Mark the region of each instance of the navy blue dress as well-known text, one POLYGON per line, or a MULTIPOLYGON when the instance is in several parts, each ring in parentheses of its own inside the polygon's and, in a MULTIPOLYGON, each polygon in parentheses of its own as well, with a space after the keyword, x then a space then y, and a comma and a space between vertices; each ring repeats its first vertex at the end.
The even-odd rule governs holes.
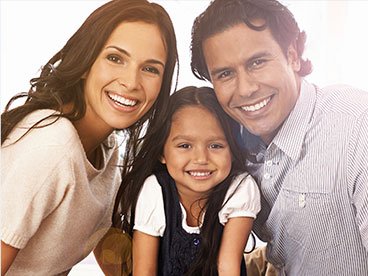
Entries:
MULTIPOLYGON (((182 227, 182 212, 180 204, 175 182, 166 171, 155 174, 162 189, 164 204, 166 224, 166 228, 163 236, 160 242, 160 247, 158 263, 158 275, 167 276, 180 276, 185 275, 189 268, 196 258, 201 244, 201 238, 200 234, 188 234, 182 227)), ((246 274, 245 263, 243 259, 241 269, 241 276, 245 276, 246 274)), ((221 240, 222 230, 219 236, 219 241, 221 240)))

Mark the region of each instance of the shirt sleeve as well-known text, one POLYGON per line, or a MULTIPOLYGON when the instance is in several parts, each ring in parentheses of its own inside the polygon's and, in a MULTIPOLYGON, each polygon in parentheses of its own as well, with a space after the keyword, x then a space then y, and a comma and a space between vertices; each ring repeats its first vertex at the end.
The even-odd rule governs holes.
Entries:
POLYGON ((352 201, 356 209, 356 219, 364 246, 368 251, 368 109, 358 121, 357 125, 352 134, 352 141, 349 148, 349 160, 348 173, 351 193, 352 197, 352 201))
POLYGON ((255 181, 251 176, 245 173, 236 177, 230 186, 225 197, 224 202, 224 206, 219 213, 219 219, 221 224, 225 225, 230 218, 239 217, 249 217, 256 218, 256 216, 260 210, 260 193, 257 185, 255 181))
POLYGON ((59 205, 63 198, 68 184, 72 182, 72 179, 68 179, 65 173, 71 170, 66 155, 65 147, 56 145, 51 143, 48 138, 48 130, 54 127, 53 125, 48 127, 36 129, 17 142, 2 148, 1 160, 2 164, 1 177, 1 237, 4 242, 16 248, 22 249, 34 235, 41 225, 44 219, 59 205))
POLYGON ((138 198, 135 212, 135 216, 134 229, 149 235, 162 237, 164 233, 166 225, 164 208, 162 190, 160 185, 155 175, 150 175, 145 181, 138 198))

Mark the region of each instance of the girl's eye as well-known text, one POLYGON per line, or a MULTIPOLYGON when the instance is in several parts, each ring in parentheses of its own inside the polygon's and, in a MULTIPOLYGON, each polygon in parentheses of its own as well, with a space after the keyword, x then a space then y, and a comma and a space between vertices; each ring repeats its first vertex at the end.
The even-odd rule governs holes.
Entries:
POLYGON ((180 148, 187 149, 191 148, 190 147, 190 145, 188 144, 181 144, 177 146, 180 148))
POLYGON ((143 68, 143 72, 144 71, 154 74, 159 75, 160 73, 160 71, 155 67, 149 66, 147 66, 143 68))
POLYGON ((115 55, 108 55, 107 58, 109 61, 120 64, 121 62, 122 64, 122 60, 119 56, 115 55))
POLYGON ((208 147, 210 147, 210 149, 220 149, 224 148, 224 146, 220 144, 212 144, 208 147))

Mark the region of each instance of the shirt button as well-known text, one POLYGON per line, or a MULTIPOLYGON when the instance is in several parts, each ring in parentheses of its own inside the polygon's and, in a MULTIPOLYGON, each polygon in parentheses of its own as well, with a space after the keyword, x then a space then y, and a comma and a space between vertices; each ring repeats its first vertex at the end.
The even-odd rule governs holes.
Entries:
POLYGON ((306 194, 299 194, 299 206, 300 208, 304 208, 306 204, 305 195, 306 194))
POLYGON ((266 166, 270 166, 268 167, 272 166, 273 163, 272 160, 268 160, 265 162, 266 166))
POLYGON ((272 176, 268 173, 265 173, 264 175, 264 179, 269 180, 271 177, 272 176))
POLYGON ((199 239, 195 238, 193 240, 193 244, 196 246, 198 246, 200 242, 199 239))

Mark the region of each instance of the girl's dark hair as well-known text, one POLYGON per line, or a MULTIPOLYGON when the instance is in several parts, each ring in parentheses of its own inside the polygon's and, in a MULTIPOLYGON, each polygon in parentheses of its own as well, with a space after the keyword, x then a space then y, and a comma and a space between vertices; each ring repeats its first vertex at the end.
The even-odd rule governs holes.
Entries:
POLYGON ((200 251, 198 257, 188 273, 188 275, 216 275, 217 271, 217 260, 220 242, 222 227, 219 222, 218 213, 223 206, 224 199, 229 186, 234 177, 245 170, 242 153, 236 139, 240 129, 239 124, 223 111, 218 101, 212 88, 206 87, 197 88, 193 86, 188 86, 174 93, 170 98, 166 117, 161 124, 161 128, 157 129, 149 133, 144 141, 135 161, 123 177, 121 189, 117 198, 117 205, 120 204, 121 208, 121 212, 116 213, 115 227, 121 225, 120 214, 124 215, 122 225, 123 230, 132 234, 133 223, 130 223, 127 215, 131 211, 130 221, 134 221, 134 213, 138 196, 141 188, 146 178, 153 173, 167 169, 161 164, 159 160, 163 153, 164 144, 170 132, 173 115, 181 109, 190 106, 196 106, 206 109, 214 115, 220 124, 223 130, 229 145, 232 155, 232 168, 229 176, 221 183, 213 188, 203 209, 206 210, 203 224, 201 230, 202 241, 200 251))
MULTIPOLYGON (((10 100, 1 116, 1 140, 2 144, 16 125, 26 116, 35 110, 44 109, 53 109, 59 113, 52 115, 56 120, 60 117, 65 117, 72 121, 76 121, 84 116, 86 109, 84 96, 82 76, 89 70, 101 51, 105 43, 113 31, 120 23, 140 21, 157 25, 160 30, 164 40, 167 53, 167 59, 160 93, 154 105, 140 120, 125 130, 128 138, 124 163, 129 163, 134 156, 139 144, 144 123, 146 120, 148 129, 156 126, 160 112, 165 112, 171 88, 173 72, 178 61, 176 39, 172 22, 168 14, 160 5, 143 0, 114 0, 101 6, 93 12, 71 38, 67 42, 65 46, 58 52, 43 66, 39 77, 31 79, 31 87, 29 91, 16 95, 10 100), (25 104, 10 110, 11 105, 17 98, 26 97, 25 104), (73 110, 64 113, 63 107, 67 104, 72 104, 73 110)), ((37 127, 45 118, 35 124, 32 128, 37 127)))
POLYGON ((304 31, 301 32, 293 15, 288 8, 275 0, 214 0, 203 13, 198 16, 195 20, 192 29, 191 50, 192 54, 191 61, 191 67, 192 71, 197 78, 210 81, 210 76, 206 64, 203 52, 203 42, 210 37, 236 25, 240 23, 244 23, 250 28, 256 31, 261 31, 269 28, 274 38, 281 48, 286 57, 288 48, 292 44, 294 44, 301 62, 301 67, 298 73, 301 76, 306 76, 312 72, 312 65, 310 61, 302 59, 306 40, 306 35, 304 31), (252 24, 252 20, 262 19, 266 22, 261 26, 252 24))

